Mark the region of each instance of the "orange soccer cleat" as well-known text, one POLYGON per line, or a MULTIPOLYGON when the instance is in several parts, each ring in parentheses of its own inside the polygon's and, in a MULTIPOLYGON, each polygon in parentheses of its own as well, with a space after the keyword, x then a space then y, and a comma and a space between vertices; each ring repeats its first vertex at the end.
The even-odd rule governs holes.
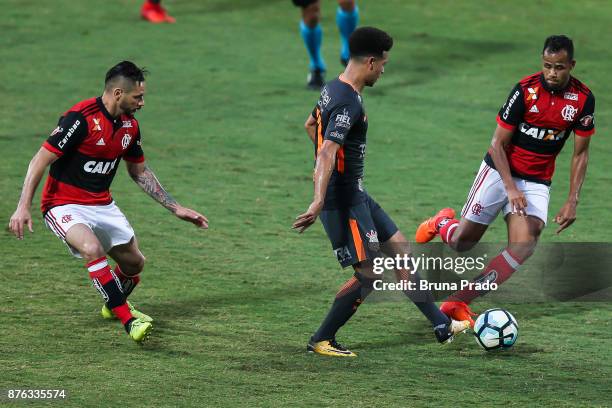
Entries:
POLYGON ((473 317, 478 315, 472 311, 466 303, 458 301, 447 301, 442 303, 440 307, 440 311, 450 318, 454 320, 463 321, 467 320, 470 324, 470 328, 474 328, 474 322, 473 317))
POLYGON ((450 208, 445 208, 440 210, 437 214, 421 223, 417 229, 415 237, 415 241, 418 243, 426 243, 432 240, 439 232, 438 224, 444 219, 452 219, 455 217, 455 213, 454 209, 450 208))
POLYGON ((176 21, 174 17, 170 16, 160 3, 155 3, 149 0, 146 0, 141 9, 141 14, 142 18, 152 23, 173 23, 176 21))

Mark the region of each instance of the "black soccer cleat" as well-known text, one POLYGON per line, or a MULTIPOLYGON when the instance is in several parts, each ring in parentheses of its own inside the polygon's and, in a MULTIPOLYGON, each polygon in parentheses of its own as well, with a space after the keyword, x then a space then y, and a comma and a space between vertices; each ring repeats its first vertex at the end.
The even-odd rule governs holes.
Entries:
POLYGON ((318 69, 315 69, 310 72, 307 78, 307 87, 310 89, 320 91, 321 89, 325 84, 324 76, 322 71, 318 69))
POLYGON ((452 320, 448 325, 439 325, 434 328, 434 333, 439 343, 449 343, 453 341, 455 335, 465 332, 466 330, 470 328, 470 323, 466 320, 462 321, 452 320))

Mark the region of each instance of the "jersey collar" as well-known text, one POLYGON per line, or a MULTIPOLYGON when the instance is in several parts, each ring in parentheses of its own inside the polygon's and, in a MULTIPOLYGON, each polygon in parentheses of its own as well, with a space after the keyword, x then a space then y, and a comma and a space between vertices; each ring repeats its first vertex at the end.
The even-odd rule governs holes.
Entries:
POLYGON ((341 73, 338 77, 338 80, 343 83, 347 85, 356 93, 361 97, 361 95, 357 89, 350 83, 345 79, 344 78, 342 74, 341 73))
POLYGON ((100 110, 111 123, 116 124, 120 121, 121 118, 113 118, 107 110, 102 101, 102 97, 98 97, 97 96, 96 101, 100 110))

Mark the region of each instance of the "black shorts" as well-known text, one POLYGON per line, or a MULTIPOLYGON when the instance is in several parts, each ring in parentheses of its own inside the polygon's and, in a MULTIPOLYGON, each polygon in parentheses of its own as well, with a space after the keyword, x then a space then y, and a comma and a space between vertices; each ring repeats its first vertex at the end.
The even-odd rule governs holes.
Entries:
POLYGON ((319 0, 292 0, 294 5, 298 7, 302 7, 303 8, 307 7, 312 4, 318 1, 319 0))
POLYGON ((376 201, 375 201, 364 191, 357 194, 359 199, 347 200, 352 202, 345 206, 336 206, 336 208, 324 208, 320 215, 320 219, 331 242, 334 253, 342 267, 354 265, 362 261, 380 256, 379 243, 383 243, 390 239, 399 229, 376 201))

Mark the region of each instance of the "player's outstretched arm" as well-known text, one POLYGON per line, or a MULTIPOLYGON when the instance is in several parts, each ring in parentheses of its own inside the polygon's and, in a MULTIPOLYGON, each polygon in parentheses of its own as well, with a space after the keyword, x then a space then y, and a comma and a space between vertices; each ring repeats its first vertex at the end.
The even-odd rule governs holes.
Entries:
POLYGON ((514 212, 522 216, 526 216, 525 210, 527 206, 527 201, 524 193, 517 188, 512 177, 510 168, 507 157, 506 150, 507 145, 511 142, 513 131, 504 128, 498 125, 493 136, 490 153, 496 169, 499 173, 501 177, 508 196, 508 200, 511 204, 514 212))
POLYGON ((23 239, 24 227, 26 224, 30 232, 33 232, 32 223, 32 219, 30 210, 34 194, 38 186, 47 167, 56 160, 58 159, 58 156, 44 148, 42 146, 29 163, 20 198, 17 208, 11 217, 9 223, 9 230, 19 239, 23 239))
POLYGON ((153 172, 144 162, 138 163, 126 162, 128 171, 131 177, 147 194, 182 220, 190 222, 201 228, 208 228, 208 219, 203 215, 191 209, 182 206, 173 198, 172 198, 162 186, 153 172))
POLYGON ((572 157, 570 177, 570 186, 568 199, 555 217, 554 222, 560 225, 556 232, 558 234, 573 224, 576 219, 576 214, 580 191, 585 178, 588 162, 588 150, 590 141, 590 137, 585 137, 575 136, 574 152, 572 157))
POLYGON ((313 224, 319 215, 323 207, 326 192, 330 177, 335 163, 336 155, 340 145, 330 140, 325 140, 318 153, 315 167, 314 182, 314 196, 313 201, 306 212, 298 216, 292 227, 301 233, 313 224))

